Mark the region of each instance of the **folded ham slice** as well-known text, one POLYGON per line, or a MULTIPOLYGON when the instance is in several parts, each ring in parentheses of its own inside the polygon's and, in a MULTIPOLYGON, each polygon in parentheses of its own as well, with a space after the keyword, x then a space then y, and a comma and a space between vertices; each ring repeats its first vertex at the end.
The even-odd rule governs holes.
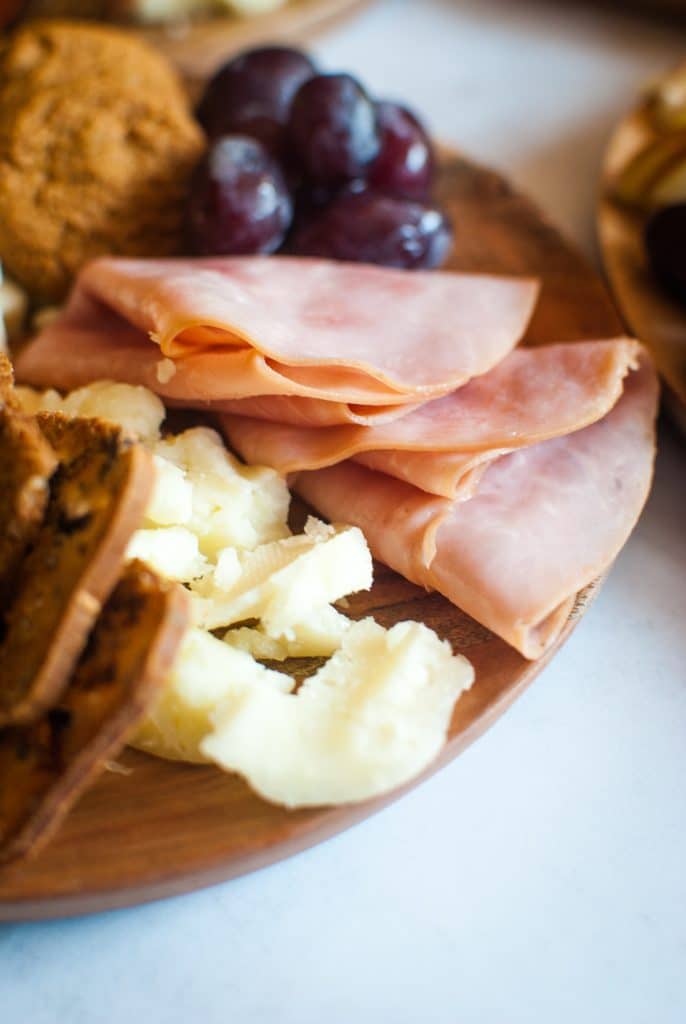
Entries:
POLYGON ((607 416, 587 428, 510 453, 489 468, 474 499, 460 503, 422 493, 417 488, 349 461, 325 469, 297 474, 295 489, 324 516, 361 526, 376 557, 415 583, 436 590, 531 659, 538 658, 555 639, 567 619, 576 593, 607 569, 629 535, 645 501, 651 481, 654 452, 654 428, 658 387, 653 367, 644 356, 639 371, 628 376, 622 397, 607 416))
POLYGON ((583 428, 606 415, 621 395, 625 373, 638 365, 639 343, 628 338, 514 350, 497 366, 450 395, 429 401, 400 419, 372 426, 333 426, 317 429, 272 423, 235 415, 221 415, 222 429, 233 446, 248 463, 271 465, 284 474, 326 467, 349 458, 435 494, 453 498, 471 498, 487 465, 507 452, 583 428))
POLYGON ((104 258, 83 269, 66 308, 17 358, 17 375, 24 383, 68 389, 104 377, 147 386, 175 404, 231 409, 234 401, 253 416, 265 415, 266 398, 278 396, 278 418, 304 423, 362 422, 449 392, 497 364, 518 342, 530 317, 539 287, 533 279, 430 272, 407 272, 363 265, 291 258, 244 257, 195 260, 140 261, 104 258))

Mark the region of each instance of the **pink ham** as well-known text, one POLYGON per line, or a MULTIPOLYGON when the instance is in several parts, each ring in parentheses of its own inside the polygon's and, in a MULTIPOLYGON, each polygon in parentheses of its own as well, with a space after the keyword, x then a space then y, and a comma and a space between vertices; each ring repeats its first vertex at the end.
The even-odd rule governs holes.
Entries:
POLYGON ((400 419, 370 426, 333 426, 317 429, 272 423, 234 415, 221 415, 222 428, 232 445, 248 463, 271 465, 284 474, 326 467, 349 458, 435 494, 453 498, 470 498, 489 464, 507 452, 582 428, 605 416, 620 397, 626 372, 636 367, 640 345, 625 338, 606 341, 592 341, 515 350, 497 366, 450 395, 430 401, 400 419))
POLYGON ((631 532, 647 496, 652 474, 658 384, 652 366, 645 358, 639 371, 630 375, 622 396, 608 416, 584 429, 513 452, 489 468, 474 499, 460 503, 422 493, 418 489, 349 461, 330 468, 298 474, 295 489, 328 519, 360 525, 375 556, 414 582, 439 591, 457 606, 502 637, 529 659, 537 658, 552 643, 566 621, 576 593, 607 569, 631 532))
POLYGON ((516 345, 529 319, 537 293, 535 280, 429 272, 410 273, 371 266, 289 258, 248 257, 199 260, 134 261, 108 258, 95 261, 82 271, 66 309, 19 355, 17 374, 24 383, 68 389, 102 377, 145 385, 177 404, 228 409, 239 400, 241 412, 264 416, 267 396, 278 396, 277 415, 303 423, 366 422, 448 392, 497 364, 516 345))

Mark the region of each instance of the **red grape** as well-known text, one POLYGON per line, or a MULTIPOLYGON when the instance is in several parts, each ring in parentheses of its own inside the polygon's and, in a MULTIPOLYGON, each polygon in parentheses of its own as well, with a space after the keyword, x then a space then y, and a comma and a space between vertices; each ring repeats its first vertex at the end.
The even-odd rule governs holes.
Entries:
POLYGON ((309 224, 321 215, 334 201, 346 195, 365 190, 366 186, 364 180, 356 179, 343 186, 334 187, 322 185, 300 184, 294 194, 294 213, 293 230, 296 231, 309 224))
POLYGON ((410 200, 385 196, 368 190, 363 192, 347 194, 337 199, 321 213, 294 233, 290 246, 291 251, 300 255, 364 262, 409 269, 430 268, 438 266, 444 261, 452 241, 451 227, 445 215, 438 207, 410 200))
POLYGON ((186 223, 189 245, 194 253, 200 255, 219 255, 265 253, 276 251, 284 238, 292 219, 292 202, 280 168, 258 141, 241 136, 227 136, 216 139, 194 173, 186 210, 186 223))
POLYGON ((300 51, 284 47, 266 47, 245 52, 222 67, 210 81, 197 109, 198 119, 211 139, 226 134, 238 133, 257 138, 273 152, 279 154, 283 148, 284 126, 288 118, 292 99, 301 85, 316 73, 315 67, 308 57, 300 51))
POLYGON ((374 105, 357 81, 348 74, 316 75, 301 86, 293 100, 289 122, 290 141, 308 179, 317 184, 334 185, 362 176, 379 152, 380 140, 374 105))
POLYGON ((265 47, 245 52, 221 68, 210 82, 198 107, 198 116, 212 142, 209 151, 195 173, 186 212, 188 238, 194 252, 204 254, 234 254, 276 251, 288 234, 288 249, 297 253, 411 268, 438 266, 444 260, 452 240, 452 228, 444 213, 429 200, 436 166, 430 140, 420 121, 406 107, 387 101, 374 103, 357 80, 348 74, 319 74, 305 53, 285 47, 265 47))
POLYGON ((431 143, 425 130, 416 117, 407 109, 395 103, 383 101, 376 104, 377 119, 381 134, 381 151, 369 170, 367 177, 369 185, 387 194, 423 199, 429 195, 434 178, 434 158, 431 143))

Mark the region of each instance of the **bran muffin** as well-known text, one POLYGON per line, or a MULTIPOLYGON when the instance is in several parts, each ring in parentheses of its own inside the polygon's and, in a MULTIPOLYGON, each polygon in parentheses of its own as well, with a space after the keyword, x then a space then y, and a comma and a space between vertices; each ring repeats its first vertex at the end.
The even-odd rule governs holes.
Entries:
POLYGON ((88 23, 48 21, 29 23, 12 35, 0 55, 0 258, 12 276, 40 301, 61 300, 81 265, 102 253, 142 257, 171 255, 179 251, 183 205, 191 172, 204 148, 203 134, 191 115, 182 89, 167 59, 126 31, 88 23))

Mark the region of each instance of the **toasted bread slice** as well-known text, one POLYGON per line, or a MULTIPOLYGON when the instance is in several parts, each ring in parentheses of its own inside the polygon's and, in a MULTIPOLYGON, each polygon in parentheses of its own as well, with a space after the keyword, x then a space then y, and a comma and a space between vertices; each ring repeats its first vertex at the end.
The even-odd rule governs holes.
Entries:
POLYGON ((131 562, 105 606, 71 680, 58 705, 33 725, 0 730, 0 862, 35 853, 57 828, 75 801, 101 770, 105 762, 117 754, 150 705, 171 668, 191 613, 187 592, 180 585, 162 580, 140 562, 131 562))
POLYGON ((52 480, 47 515, 21 568, 15 594, 5 616, 5 633, 0 648, 0 726, 24 724, 37 720, 60 697, 100 610, 119 577, 129 539, 141 521, 151 490, 153 474, 149 455, 117 426, 95 419, 71 419, 55 412, 36 417, 43 433, 61 462, 52 480))
MULTIPOLYGON (((0 408, 0 613, 7 606, 10 591, 16 586, 18 569, 29 545, 35 538, 44 519, 49 497, 49 481, 57 465, 57 458, 34 419, 12 409, 9 403, 0 408)), ((3 371, 0 365, 0 378, 3 371)))
POLYGON ((18 404, 14 396, 14 376, 11 362, 7 355, 0 353, 0 405, 4 406, 9 405, 16 408, 18 404))

